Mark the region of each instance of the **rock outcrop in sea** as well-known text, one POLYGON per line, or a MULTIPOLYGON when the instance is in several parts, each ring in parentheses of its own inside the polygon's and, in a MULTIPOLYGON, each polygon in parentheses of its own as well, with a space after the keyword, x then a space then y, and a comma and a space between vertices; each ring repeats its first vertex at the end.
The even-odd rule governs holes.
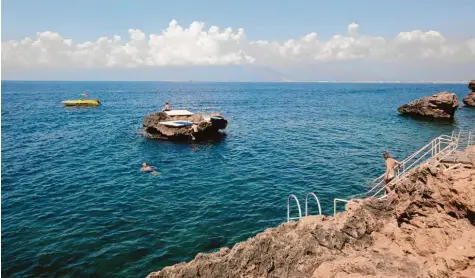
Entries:
POLYGON ((456 94, 447 92, 440 92, 428 97, 423 97, 407 104, 402 105, 398 107, 398 111, 403 114, 406 114, 412 116, 416 116, 429 118, 436 119, 453 119, 455 113, 459 106, 458 98, 457 98, 456 94))
POLYGON ((224 134, 219 131, 227 127, 228 121, 219 114, 216 113, 208 115, 198 114, 174 116, 167 115, 167 112, 157 112, 145 116, 142 124, 143 126, 143 132, 147 137, 161 140, 184 141, 191 141, 193 137, 195 141, 199 141, 223 137, 224 134), (179 126, 172 126, 163 124, 163 122, 169 122, 171 121, 180 121, 192 123, 196 123, 198 127, 198 132, 193 132, 191 125, 179 126))
POLYGON ((339 213, 335 217, 321 216, 308 216, 297 222, 285 223, 276 228, 270 228, 248 240, 210 254, 198 254, 195 259, 187 263, 180 263, 149 274, 147 278, 184 277, 302 277, 324 278, 345 277, 475 277, 475 170, 461 167, 450 169, 443 165, 437 167, 426 164, 415 169, 405 178, 397 184, 393 192, 385 199, 360 199, 351 201, 347 204, 345 212, 339 213))
POLYGON ((468 85, 468 87, 470 90, 469 94, 465 97, 464 97, 462 101, 466 106, 475 107, 475 80, 471 80, 468 85))

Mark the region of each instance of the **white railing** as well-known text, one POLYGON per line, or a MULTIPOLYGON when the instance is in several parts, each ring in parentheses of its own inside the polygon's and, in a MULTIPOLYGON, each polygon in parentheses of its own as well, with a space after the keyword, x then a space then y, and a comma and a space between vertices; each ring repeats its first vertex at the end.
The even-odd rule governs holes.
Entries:
POLYGON ((384 174, 375 179, 371 184, 371 189, 364 194, 368 197, 375 197, 381 194, 384 189, 395 184, 408 173, 408 172, 421 164, 431 158, 438 162, 455 151, 458 144, 458 139, 447 135, 443 135, 436 138, 412 154, 402 161, 400 167, 396 166, 395 169, 395 178, 387 185, 384 184, 384 174))
POLYGON ((290 194, 288 197, 287 208, 287 222, 290 222, 292 220, 300 220, 302 216, 300 204, 298 199, 294 194, 290 194), (291 218, 290 215, 290 201, 293 197, 294 201, 295 199, 298 209, 299 216, 297 217, 291 218))
POLYGON ((337 202, 341 202, 348 203, 349 201, 350 200, 336 198, 334 200, 334 215, 336 215, 337 207, 337 202))
POLYGON ((317 203, 317 204, 319 215, 321 215, 321 208, 319 200, 315 193, 311 192, 307 194, 305 202, 305 216, 308 216, 308 198, 309 196, 313 196, 317 203))
MULTIPOLYGON (((302 217, 302 215, 300 203, 298 199, 294 194, 290 194, 288 197, 287 206, 287 222, 289 222, 293 220, 300 220, 302 217), (290 217, 290 199, 294 199, 297 205, 299 216, 297 217, 290 217)), ((305 216, 309 216, 308 207, 308 197, 311 196, 316 200, 318 211, 318 215, 322 215, 319 199, 315 193, 311 192, 306 195, 305 202, 305 216)))
MULTIPOLYGON (((475 145, 475 131, 463 132, 457 132, 453 131, 451 136, 446 135, 442 135, 436 138, 400 162, 402 164, 394 168, 395 173, 395 177, 391 182, 386 185, 384 181, 385 173, 378 177, 370 183, 370 189, 366 192, 354 195, 346 199, 334 198, 334 215, 336 214, 338 202, 348 203, 352 199, 369 197, 382 199, 387 197, 385 190, 390 188, 407 175, 409 171, 426 162, 434 163, 436 165, 445 158, 450 155, 455 153, 458 148, 466 148, 475 145)), ((302 217, 302 213, 299 200, 295 195, 292 194, 288 196, 287 209, 287 222, 294 220, 300 220, 302 217), (290 202, 293 198, 297 204, 299 216, 291 218, 290 215, 290 202)), ((321 208, 319 200, 316 194, 312 192, 307 194, 305 201, 305 216, 308 216, 308 197, 311 196, 316 200, 318 208, 319 215, 321 215, 321 208)))
POLYGON ((472 145, 472 146, 475 145, 475 130, 472 131, 464 132, 458 131, 460 132, 455 132, 455 130, 452 134, 453 137, 457 137, 459 143, 457 148, 461 150, 467 148, 472 145))
MULTIPOLYGON (((370 189, 365 192, 351 196, 347 199, 334 198, 334 214, 336 214, 337 202, 348 202, 352 199, 369 197, 374 198, 385 198, 386 194, 385 189, 394 185, 406 175, 411 170, 423 163, 428 161, 431 157, 433 162, 438 163, 447 156, 455 152, 459 144, 461 133, 453 133, 452 136, 442 135, 436 138, 403 160, 400 166, 394 168, 395 172, 395 177, 391 182, 386 185, 384 181, 385 173, 378 177, 370 183, 370 189)), ((469 144, 472 136, 469 132, 469 144)))

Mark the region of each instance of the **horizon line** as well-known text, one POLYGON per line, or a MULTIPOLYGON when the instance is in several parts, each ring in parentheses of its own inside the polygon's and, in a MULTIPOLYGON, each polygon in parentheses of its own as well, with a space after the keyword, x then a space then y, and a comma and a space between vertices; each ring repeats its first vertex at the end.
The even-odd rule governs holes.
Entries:
POLYGON ((1 82, 69 82, 152 82, 175 83, 354 83, 373 84, 377 83, 398 84, 412 84, 416 83, 421 84, 466 84, 470 82, 470 80, 420 80, 416 81, 404 80, 378 81, 367 80, 365 81, 358 81, 332 80, 326 80, 304 81, 285 80, 277 81, 257 81, 235 80, 223 81, 201 80, 191 80, 187 81, 183 80, 55 80, 51 79, 39 80, 17 79, 2 79, 1 82))

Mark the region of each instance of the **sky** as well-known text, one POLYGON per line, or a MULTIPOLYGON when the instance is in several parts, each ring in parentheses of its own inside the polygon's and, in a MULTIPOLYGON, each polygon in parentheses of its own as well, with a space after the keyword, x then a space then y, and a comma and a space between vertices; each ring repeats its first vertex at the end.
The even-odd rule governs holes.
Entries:
POLYGON ((474 0, 447 1, 443 0, 393 1, 369 0, 297 1, 266 0, 256 1, 141 1, 41 0, 2 0, 2 80, 171 80, 236 81, 309 81, 332 80, 342 81, 435 80, 461 80, 474 79, 475 73, 475 30, 473 26, 474 0))

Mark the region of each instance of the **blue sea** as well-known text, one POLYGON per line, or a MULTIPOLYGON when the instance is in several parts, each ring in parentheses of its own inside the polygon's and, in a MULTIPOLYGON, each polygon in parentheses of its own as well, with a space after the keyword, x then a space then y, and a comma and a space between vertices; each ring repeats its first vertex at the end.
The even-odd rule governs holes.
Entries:
MULTIPOLYGON (((469 129, 475 126, 475 110, 466 108, 457 111, 455 122, 436 122, 416 120, 398 115, 397 107, 414 99, 441 91, 456 92, 460 100, 468 93, 467 86, 458 84, 362 84, 308 83, 193 83, 139 82, 20 82, 6 81, 2 83, 1 130, 2 277, 143 277, 166 266, 192 259, 198 252, 210 252, 246 239, 266 229, 286 221, 287 196, 294 193, 302 203, 307 192, 314 192, 319 196, 324 214, 332 214, 334 197, 342 198, 364 191, 368 183, 383 172, 382 152, 389 151, 397 160, 403 158, 440 134, 449 134, 455 129, 469 129), (195 144, 175 143, 146 139, 139 133, 144 115, 162 108, 165 101, 170 102, 172 108, 185 108, 194 112, 220 112, 229 122, 223 140, 195 144), (61 100, 78 99, 84 91, 104 104, 95 108, 63 108, 61 100), (144 161, 156 166, 161 175, 157 176, 141 173, 139 169, 144 161)), ((316 212, 315 204, 310 202, 312 215, 316 212)))

